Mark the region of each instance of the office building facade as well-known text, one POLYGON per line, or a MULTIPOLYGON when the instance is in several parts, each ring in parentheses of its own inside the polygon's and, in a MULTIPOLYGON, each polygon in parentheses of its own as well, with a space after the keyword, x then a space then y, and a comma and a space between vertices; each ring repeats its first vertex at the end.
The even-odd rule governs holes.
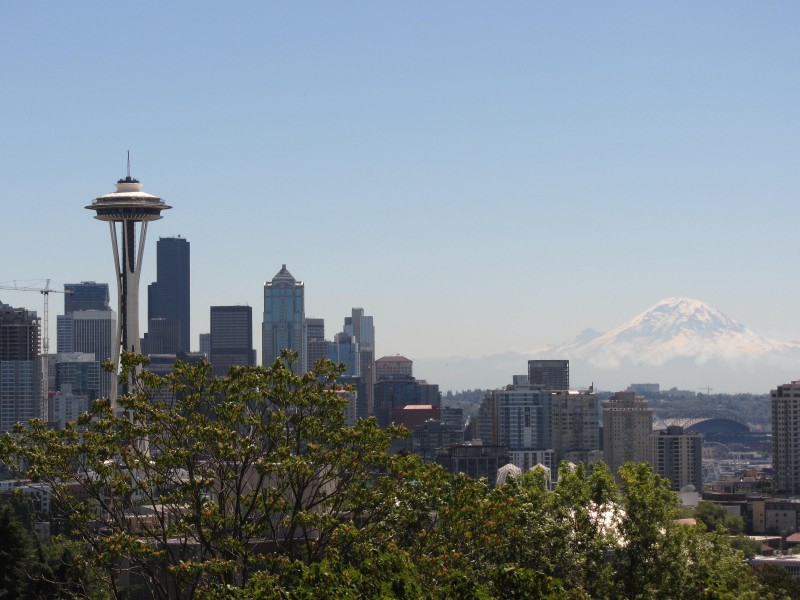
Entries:
POLYGON ((569 390, 569 360, 546 360, 538 359, 528 361, 528 376, 529 384, 533 386, 538 386, 544 389, 553 391, 564 390, 569 390))
POLYGON ((616 392, 603 405, 603 449, 604 459, 612 474, 616 476, 619 468, 626 462, 646 462, 650 460, 652 425, 652 411, 644 398, 636 396, 634 392, 616 392))
POLYGON ((281 269, 270 282, 264 283, 264 308, 262 326, 262 364, 269 367, 280 357, 282 350, 290 350, 297 353, 297 362, 294 368, 299 374, 307 371, 307 347, 304 305, 304 284, 293 277, 284 264, 281 269))
POLYGON ((574 463, 582 462, 587 464, 601 460, 599 428, 599 409, 597 397, 594 393, 581 391, 560 391, 551 393, 552 421, 552 442, 557 464, 564 460, 574 463))
POLYGON ((40 358, 40 323, 36 313, 23 308, 15 308, 0 302, 0 432, 9 432, 16 423, 26 423, 30 418, 45 418, 42 391, 42 372, 40 358))
POLYGON ((143 347, 144 353, 161 353, 174 354, 180 352, 190 352, 190 245, 186 238, 178 237, 159 237, 156 250, 157 258, 157 280, 148 286, 148 331, 144 338, 147 342, 148 349, 155 350, 149 352, 143 347))
POLYGON ((772 427, 773 455, 772 453, 774 487, 778 492, 794 495, 800 494, 800 380, 781 385, 771 391, 772 427))
POLYGON ((69 283, 64 285, 64 314, 69 315, 74 312, 88 310, 107 310, 110 308, 109 301, 110 297, 108 284, 104 283, 97 283, 93 281, 86 281, 78 283, 69 283))
POLYGON ((702 439, 700 433, 685 433, 683 428, 679 426, 670 426, 665 430, 654 431, 651 437, 651 452, 650 461, 654 472, 668 479, 673 490, 680 491, 684 486, 693 485, 696 492, 702 492, 703 486, 702 459, 702 439))
MULTIPOLYGON (((98 363, 114 359, 116 333, 118 329, 116 315, 112 309, 104 310, 88 310, 76 311, 68 315, 61 315, 57 316, 58 336, 57 350, 59 355, 75 353, 90 353, 98 363)), ((100 378, 100 397, 116 398, 116 375, 105 371, 101 371, 100 378)))
POLYGON ((252 306, 211 306, 210 311, 210 354, 209 359, 212 365, 212 371, 215 376, 225 376, 233 365, 256 365, 256 360, 252 332, 253 327, 252 306))

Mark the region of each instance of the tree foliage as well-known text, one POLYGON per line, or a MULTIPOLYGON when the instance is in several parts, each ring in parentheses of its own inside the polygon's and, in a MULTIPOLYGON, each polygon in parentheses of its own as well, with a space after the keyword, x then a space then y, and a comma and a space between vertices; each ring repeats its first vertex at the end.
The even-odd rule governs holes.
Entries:
POLYGON ((740 598, 745 600, 766 593, 727 541, 717 534, 676 524, 677 502, 667 483, 644 465, 627 465, 620 470, 620 487, 604 465, 562 465, 557 485, 551 491, 542 470, 531 471, 498 488, 421 463, 417 457, 386 452, 402 430, 381 431, 372 418, 344 425, 345 397, 336 381, 339 369, 323 362, 305 376, 292 371, 292 356, 287 354, 270 367, 233 368, 225 378, 211 377, 209 364, 180 365, 164 379, 141 370, 143 358, 125 354, 122 377, 135 373, 133 389, 115 406, 100 400, 77 423, 57 432, 36 421, 3 438, 0 457, 23 475, 52 486, 55 506, 68 518, 69 528, 59 547, 74 557, 75 568, 67 572, 68 556, 40 579, 72 584, 75 595, 123 597, 131 587, 142 586, 157 598, 309 598, 321 596, 341 598, 740 598))

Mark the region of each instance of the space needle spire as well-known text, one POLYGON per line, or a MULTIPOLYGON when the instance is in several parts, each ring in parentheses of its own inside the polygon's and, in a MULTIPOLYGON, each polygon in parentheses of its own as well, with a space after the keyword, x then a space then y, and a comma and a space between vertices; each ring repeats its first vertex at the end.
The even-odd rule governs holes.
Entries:
POLYGON ((140 352, 139 327, 139 284, 147 227, 148 222, 161 219, 161 211, 172 208, 160 198, 143 192, 141 183, 130 176, 130 155, 128 151, 128 163, 127 176, 116 183, 116 191, 96 198, 91 205, 84 207, 96 212, 95 218, 109 223, 114 261, 117 276, 118 292, 118 322, 113 360, 118 367, 120 351, 140 352))

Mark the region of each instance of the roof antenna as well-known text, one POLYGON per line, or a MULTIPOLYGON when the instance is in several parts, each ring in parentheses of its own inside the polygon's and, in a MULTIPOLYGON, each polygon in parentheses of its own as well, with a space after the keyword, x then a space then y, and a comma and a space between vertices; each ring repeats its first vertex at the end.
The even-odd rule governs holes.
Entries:
POLYGON ((129 181, 131 177, 130 172, 130 150, 128 150, 127 153, 127 178, 129 181))

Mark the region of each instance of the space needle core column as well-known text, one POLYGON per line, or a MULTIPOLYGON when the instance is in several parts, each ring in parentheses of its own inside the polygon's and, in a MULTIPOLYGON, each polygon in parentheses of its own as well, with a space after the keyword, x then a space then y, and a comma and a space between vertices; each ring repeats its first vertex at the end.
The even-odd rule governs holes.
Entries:
POLYGON ((128 167, 128 176, 116 182, 116 191, 96 198, 93 203, 85 208, 96 211, 95 218, 109 223, 114 261, 117 274, 118 294, 118 311, 119 317, 113 359, 118 368, 120 350, 140 353, 139 324, 139 284, 147 227, 148 222, 160 219, 162 210, 172 208, 160 198, 141 191, 142 184, 131 176, 128 167))

